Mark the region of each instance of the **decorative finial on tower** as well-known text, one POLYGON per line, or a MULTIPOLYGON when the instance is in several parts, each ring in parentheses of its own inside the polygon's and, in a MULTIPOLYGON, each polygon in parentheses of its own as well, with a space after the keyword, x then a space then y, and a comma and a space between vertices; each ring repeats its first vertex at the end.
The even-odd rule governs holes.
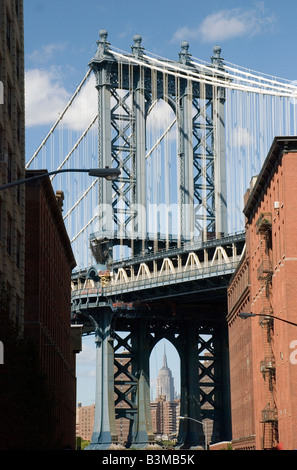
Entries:
POLYGON ((183 41, 180 46, 181 46, 181 52, 179 52, 180 62, 185 65, 190 65, 190 60, 191 54, 188 53, 189 48, 189 44, 187 41, 183 41))
POLYGON ((134 41, 134 45, 131 46, 132 52, 135 57, 139 57, 143 55, 143 51, 144 49, 141 45, 142 41, 142 37, 139 35, 134 35, 133 40, 134 41))
POLYGON ((103 29, 99 31, 99 34, 100 38, 97 42, 97 48, 96 57, 102 57, 107 53, 109 53, 109 49, 110 43, 108 42, 107 41, 108 32, 104 29, 103 29))
POLYGON ((213 47, 213 55, 211 58, 212 63, 215 67, 222 68, 224 64, 223 61, 224 60, 221 56, 221 47, 217 45, 213 47))

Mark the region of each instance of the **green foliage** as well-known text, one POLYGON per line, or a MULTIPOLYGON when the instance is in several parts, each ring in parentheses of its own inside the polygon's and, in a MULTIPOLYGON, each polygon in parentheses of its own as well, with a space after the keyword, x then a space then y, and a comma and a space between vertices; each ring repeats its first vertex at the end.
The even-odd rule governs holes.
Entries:
POLYGON ((175 442, 172 440, 163 440, 162 442, 162 446, 166 448, 174 448, 175 442))
POLYGON ((88 447, 90 445, 90 441, 82 440, 81 438, 81 442, 80 446, 81 450, 85 450, 87 446, 88 447))

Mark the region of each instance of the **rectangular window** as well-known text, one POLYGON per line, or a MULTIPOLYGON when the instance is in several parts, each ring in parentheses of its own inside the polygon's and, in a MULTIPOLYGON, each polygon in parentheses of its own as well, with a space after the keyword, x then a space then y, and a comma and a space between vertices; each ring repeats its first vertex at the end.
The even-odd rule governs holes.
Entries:
POLYGON ((17 78, 20 79, 21 73, 21 63, 22 55, 21 51, 19 47, 17 47, 16 58, 16 70, 17 78))
POLYGON ((10 84, 8 82, 7 85, 7 112, 10 119, 12 119, 12 89, 10 84))
POLYGON ((8 214, 7 221, 7 251, 10 256, 12 252, 12 219, 10 215, 11 214, 8 214))
POLYGON ((21 265, 21 235, 18 231, 17 235, 17 239, 16 254, 16 264, 18 269, 20 269, 21 265))
POLYGON ((10 151, 8 152, 7 165, 7 181, 9 184, 12 180, 12 155, 10 151))
POLYGON ((6 37, 7 47, 10 52, 11 49, 11 23, 10 19, 7 14, 6 21, 6 37))
POLYGON ((11 297, 12 290, 11 286, 7 281, 6 286, 7 303, 8 314, 9 313, 10 313, 11 297))
MULTIPOLYGON (((20 207, 21 201, 21 185, 17 185, 16 187, 17 193, 17 202, 20 207)), ((18 169, 17 176, 17 180, 20 180, 21 178, 21 174, 19 170, 18 169)))
POLYGON ((19 143, 21 140, 21 112, 18 108, 17 113, 17 137, 19 143))
POLYGON ((16 296, 16 319, 15 317, 16 324, 18 327, 21 326, 21 301, 19 297, 20 296, 16 296))

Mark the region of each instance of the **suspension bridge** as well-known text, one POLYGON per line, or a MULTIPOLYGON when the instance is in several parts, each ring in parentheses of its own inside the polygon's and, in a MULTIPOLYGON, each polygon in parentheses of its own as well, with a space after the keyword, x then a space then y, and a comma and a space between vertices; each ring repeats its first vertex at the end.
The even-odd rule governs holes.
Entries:
POLYGON ((206 419, 212 422, 212 442, 231 439, 230 408, 226 290, 231 276, 238 265, 245 248, 242 211, 244 194, 253 176, 257 175, 275 135, 296 135, 296 85, 290 81, 266 75, 231 64, 222 58, 220 46, 214 47, 210 63, 192 57, 188 42, 183 42, 176 61, 158 57, 146 51, 139 35, 134 36, 130 53, 111 47, 106 30, 100 30, 95 56, 90 61, 88 71, 67 105, 26 165, 28 169, 46 168, 50 171, 71 168, 111 167, 121 169, 119 179, 111 182, 99 178, 91 181, 85 174, 60 174, 52 177, 53 186, 64 191, 64 218, 78 266, 72 277, 72 321, 84 324, 84 334, 95 333, 97 358, 96 373, 96 414, 91 449, 104 449, 119 441, 117 422, 129 422, 125 445, 144 448, 154 441, 150 414, 149 357, 155 343, 166 337, 176 348, 181 358, 181 415, 196 418, 196 422, 182 420, 177 444, 188 447, 199 445, 204 441, 202 425, 197 422, 206 419))

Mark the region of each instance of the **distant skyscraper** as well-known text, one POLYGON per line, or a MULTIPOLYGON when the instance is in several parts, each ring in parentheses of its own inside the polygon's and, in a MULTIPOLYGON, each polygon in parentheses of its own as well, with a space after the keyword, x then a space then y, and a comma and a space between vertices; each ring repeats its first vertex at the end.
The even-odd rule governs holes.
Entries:
POLYGON ((168 367, 167 363, 167 359, 165 349, 164 350, 163 361, 163 365, 159 372, 157 379, 156 392, 156 398, 159 398, 161 396, 165 396, 166 401, 174 401, 174 379, 173 379, 171 370, 168 367))

